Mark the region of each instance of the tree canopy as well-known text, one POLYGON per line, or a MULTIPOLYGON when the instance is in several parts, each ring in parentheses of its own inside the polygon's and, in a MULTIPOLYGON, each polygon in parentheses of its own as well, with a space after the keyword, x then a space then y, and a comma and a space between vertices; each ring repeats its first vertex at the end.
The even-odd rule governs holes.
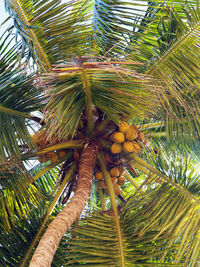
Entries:
POLYGON ((199 151, 199 136, 200 126, 199 97, 200 13, 198 0, 185 1, 159 0, 154 1, 86 0, 69 1, 51 0, 4 0, 8 16, 9 28, 0 37, 0 227, 1 234, 0 247, 0 263, 4 266, 111 266, 198 266, 200 258, 200 223, 199 210, 200 204, 199 151))

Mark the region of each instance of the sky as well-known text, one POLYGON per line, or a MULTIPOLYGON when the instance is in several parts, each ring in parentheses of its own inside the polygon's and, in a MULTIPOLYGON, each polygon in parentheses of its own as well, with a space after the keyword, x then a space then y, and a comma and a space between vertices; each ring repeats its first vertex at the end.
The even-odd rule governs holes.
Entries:
POLYGON ((0 24, 7 18, 8 14, 5 10, 4 3, 4 1, 2 0, 0 0, 0 24))

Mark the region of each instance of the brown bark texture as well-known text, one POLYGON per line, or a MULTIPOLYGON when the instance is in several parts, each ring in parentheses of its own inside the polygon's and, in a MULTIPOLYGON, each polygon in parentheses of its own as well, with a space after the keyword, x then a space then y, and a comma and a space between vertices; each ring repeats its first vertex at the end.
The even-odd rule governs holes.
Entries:
POLYGON ((72 224, 80 215, 86 204, 90 195, 92 183, 93 172, 97 156, 97 150, 96 146, 91 144, 86 146, 83 150, 81 156, 79 168, 79 175, 77 184, 77 188, 73 197, 67 205, 56 217, 51 223, 48 227, 46 231, 41 239, 28 267, 47 267, 51 266, 51 263, 60 241, 67 230, 72 224))

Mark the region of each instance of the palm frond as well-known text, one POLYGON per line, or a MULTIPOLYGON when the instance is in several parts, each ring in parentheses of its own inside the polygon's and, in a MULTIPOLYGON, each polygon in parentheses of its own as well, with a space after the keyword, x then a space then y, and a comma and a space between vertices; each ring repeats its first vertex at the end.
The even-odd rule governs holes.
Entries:
POLYGON ((43 100, 44 100, 40 91, 35 86, 35 75, 27 75, 25 71, 25 65, 18 63, 18 54, 16 46, 12 44, 12 39, 8 33, 4 33, 0 40, 0 51, 1 55, 0 62, 0 137, 0 153, 1 157, 9 156, 12 154, 21 154, 20 146, 31 146, 30 136, 27 127, 31 120, 31 112, 43 107, 43 100))
POLYGON ((161 82, 163 90, 161 90, 160 99, 162 108, 161 108, 159 116, 166 121, 166 132, 171 135, 174 139, 182 139, 181 141, 188 139, 187 142, 196 140, 199 133, 199 83, 197 78, 199 75, 198 53, 199 45, 199 14, 198 1, 195 3, 191 3, 181 8, 175 8, 168 7, 161 18, 160 23, 155 31, 154 40, 155 40, 153 49, 144 41, 134 56, 139 59, 141 55, 141 61, 147 63, 146 67, 149 62, 149 69, 146 68, 148 74, 150 74, 161 82))
MULTIPOLYGON (((93 15, 93 26, 94 36, 95 40, 100 48, 100 53, 102 54, 111 55, 117 53, 123 54, 128 48, 133 38, 137 36, 136 29, 144 30, 146 25, 142 25, 142 19, 146 18, 146 24, 148 24, 152 18, 144 15, 148 7, 147 1, 126 1, 126 2, 118 0, 108 2, 103 0, 94 0, 93 15)), ((153 14, 152 10, 149 9, 148 12, 153 14)))
MULTIPOLYGON (((66 266, 78 266, 83 264, 86 266, 121 266, 118 250, 119 250, 118 243, 118 236, 113 217, 106 214, 95 214, 93 213, 82 219, 78 228, 75 225, 70 232, 70 236, 65 249, 65 254, 66 266)), ((123 250, 124 250, 126 266, 142 266, 146 263, 152 264, 160 263, 159 257, 163 252, 165 241, 167 234, 162 234, 155 243, 153 239, 159 231, 150 231, 141 238, 139 236, 135 231, 136 227, 134 220, 135 218, 133 213, 127 208, 127 217, 124 214, 120 215, 121 227, 123 234, 123 250), (134 219, 131 222, 130 218, 134 219)), ((174 266, 182 266, 178 264, 174 266)))
MULTIPOLYGON (((84 109, 88 109, 89 104, 92 108, 95 106, 99 108, 108 118, 116 123, 122 118, 137 117, 143 117, 145 112, 146 116, 152 111, 154 113, 153 106, 157 105, 156 93, 159 88, 153 87, 151 79, 147 75, 139 74, 124 67, 122 67, 124 62, 116 61, 114 63, 105 61, 107 62, 86 62, 80 66, 68 64, 55 68, 55 73, 51 74, 52 79, 50 84, 50 88, 48 92, 50 97, 45 111, 48 114, 47 121, 50 116, 51 118, 47 124, 50 134, 51 135, 56 134, 65 139, 68 135, 75 136, 78 124, 84 109), (86 91, 82 74, 83 68, 87 75, 87 82, 89 91, 86 91), (90 101, 88 101, 88 95, 90 95, 90 101), (156 97, 152 100, 153 94, 156 97)), ((49 85, 49 76, 47 82, 49 85)), ((126 64, 128 65, 132 63, 131 62, 126 64)))
POLYGON ((81 221, 79 228, 74 228, 71 234, 71 237, 67 246, 65 258, 67 266, 78 266, 83 263, 87 266, 104 266, 120 266, 120 260, 118 254, 118 248, 117 231, 116 231, 113 217, 106 215, 102 216, 102 215, 95 214, 92 216, 90 216, 86 219, 81 221), (102 247, 102 243, 104 244, 102 247))
POLYGON ((180 156, 171 154, 167 155, 166 151, 165 153, 161 152, 156 158, 155 162, 154 160, 154 165, 155 165, 157 170, 158 170, 168 177, 172 177, 172 180, 181 185, 195 196, 196 194, 197 198, 200 194, 200 178, 199 174, 198 165, 194 162, 196 161, 192 161, 192 158, 181 158, 180 156))
MULTIPOLYGON (((15 225, 12 225, 12 231, 8 232, 3 231, 2 226, 0 229, 1 236, 0 245, 0 264, 3 266, 8 266, 12 267, 19 266, 28 266, 23 264, 24 258, 27 254, 27 252, 32 243, 32 241, 37 234, 40 227, 44 220, 45 215, 49 205, 50 196, 44 198, 40 201, 40 205, 37 207, 32 207, 31 212, 28 217, 28 219, 23 218, 19 219, 17 216, 15 225)), ((55 262, 51 264, 54 267, 58 267, 64 264, 63 253, 62 255, 61 250, 64 246, 63 243, 60 250, 59 248, 55 257, 55 262)), ((57 205, 55 213, 56 213, 62 208, 57 205)), ((30 260, 31 253, 26 261, 30 260)), ((51 219, 52 221, 53 214, 51 219)), ((44 227, 43 231, 46 228, 44 227)))
POLYGON ((30 213, 32 206, 38 206, 39 200, 41 196, 36 186, 32 185, 25 187, 24 184, 32 179, 29 174, 22 165, 19 167, 20 165, 18 161, 10 161, 6 162, 4 161, 0 166, 0 210, 1 222, 5 230, 10 229, 11 225, 16 223, 16 215, 21 219, 28 216, 30 213))
MULTIPOLYGON (((199 258, 199 246, 197 249, 196 245, 199 241, 200 237, 199 232, 199 207, 200 201, 195 195, 199 195, 199 181, 198 176, 191 177, 192 174, 181 170, 181 168, 174 178, 169 178, 146 163, 138 158, 134 156, 135 160, 132 164, 136 168, 149 175, 143 185, 149 189, 146 194, 140 196, 133 205, 138 204, 133 208, 132 213, 135 214, 137 229, 139 232, 139 237, 142 237, 151 230, 157 229, 158 233, 154 238, 155 242, 157 237, 164 233, 168 233, 168 238, 166 238, 166 250, 176 245, 176 249, 174 253, 174 263, 180 263, 183 261, 185 265, 195 266, 195 265, 199 258), (195 183, 195 188, 192 187, 195 183)), ((175 168, 172 167, 169 171, 173 176, 175 168)), ((163 252, 163 261, 167 255, 163 252)), ((123 212, 126 214, 126 208, 123 212)))
POLYGON ((89 31, 91 27, 89 27, 90 14, 86 11, 89 7, 88 1, 81 1, 77 4, 73 1, 69 1, 65 3, 62 3, 58 0, 50 0, 46 1, 40 0, 36 1, 28 0, 19 1, 7 0, 5 1, 8 13, 14 17, 14 24, 17 29, 17 34, 20 34, 22 38, 22 43, 24 50, 27 45, 33 56, 37 56, 40 62, 40 66, 47 70, 51 69, 51 64, 61 61, 67 57, 74 55, 78 55, 82 54, 85 48, 88 47, 87 43, 90 43, 89 31))

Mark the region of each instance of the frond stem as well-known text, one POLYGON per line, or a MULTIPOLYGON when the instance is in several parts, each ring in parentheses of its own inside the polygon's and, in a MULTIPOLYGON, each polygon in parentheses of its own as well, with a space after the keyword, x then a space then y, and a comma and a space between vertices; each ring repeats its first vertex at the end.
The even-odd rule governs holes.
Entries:
POLYGON ((38 154, 41 154, 46 153, 50 151, 56 150, 67 149, 71 148, 72 149, 81 149, 83 147, 83 143, 85 143, 81 140, 71 140, 61 143, 50 146, 43 149, 39 151, 38 150, 38 154))
POLYGON ((1 105, 0 106, 0 112, 8 113, 9 114, 22 117, 30 119, 31 119, 33 118, 29 115, 25 113, 21 112, 8 108, 1 105))
POLYGON ((119 219, 118 211, 116 202, 115 197, 115 195, 111 178, 108 170, 107 169, 105 160, 102 152, 101 151, 98 155, 98 159, 101 166, 108 189, 108 190, 110 197, 112 206, 114 213, 114 217, 118 234, 119 242, 119 251, 121 256, 120 259, 121 263, 120 265, 121 267, 125 267, 125 263, 123 247, 123 243, 121 229, 119 219))
POLYGON ((100 200, 101 202, 102 211, 106 211, 106 207, 104 195, 103 191, 100 187, 99 189, 100 200))
POLYGON ((140 125, 139 129, 142 130, 151 129, 152 128, 163 127, 165 125, 163 121, 162 123, 161 121, 156 123, 152 123, 141 125, 140 125))
POLYGON ((97 128, 100 132, 103 131, 106 126, 110 121, 110 120, 107 116, 98 126, 97 128))
POLYGON ((136 190, 142 192, 140 193, 144 193, 140 186, 139 186, 133 178, 129 173, 126 173, 125 177, 126 175, 126 177, 136 189, 136 190))
POLYGON ((86 100, 87 117, 88 125, 87 124, 88 130, 88 135, 91 136, 93 131, 94 125, 93 116, 92 107, 92 103, 91 92, 89 79, 88 75, 87 70, 84 69, 84 65, 82 69, 82 74, 83 86, 85 90, 86 100))

